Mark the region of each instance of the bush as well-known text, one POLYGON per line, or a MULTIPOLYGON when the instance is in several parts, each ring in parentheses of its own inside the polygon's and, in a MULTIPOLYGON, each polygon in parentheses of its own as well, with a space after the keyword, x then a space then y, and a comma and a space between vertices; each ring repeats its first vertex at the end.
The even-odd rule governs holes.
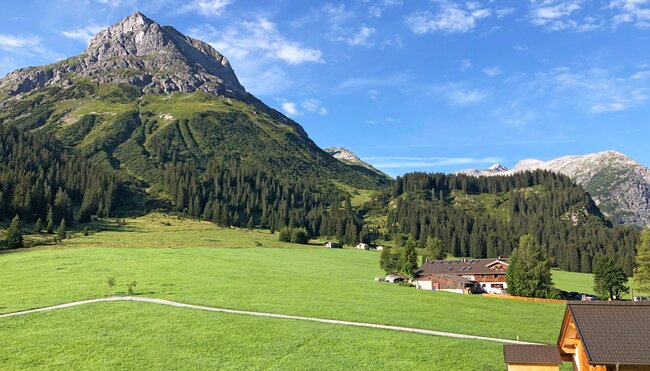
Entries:
POLYGON ((291 232, 291 243, 307 244, 309 240, 309 237, 307 232, 305 228, 301 227, 299 228, 294 228, 291 232))
POLYGON ((107 286, 108 288, 107 293, 109 296, 112 292, 112 291, 116 284, 116 279, 113 277, 108 277, 107 280, 107 286))
POLYGON ((127 284, 127 291, 128 295, 132 295, 134 294, 134 290, 137 285, 137 282, 135 281, 131 281, 131 282, 127 284))
POLYGON ((284 227, 280 229, 279 234, 279 241, 286 242, 291 242, 291 231, 288 227, 284 227))

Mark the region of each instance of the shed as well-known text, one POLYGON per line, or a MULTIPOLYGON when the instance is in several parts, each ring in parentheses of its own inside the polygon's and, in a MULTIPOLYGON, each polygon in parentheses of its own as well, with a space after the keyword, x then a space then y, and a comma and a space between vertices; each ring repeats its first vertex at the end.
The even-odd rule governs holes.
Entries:
POLYGON ((559 370, 562 362, 558 348, 554 345, 540 345, 518 344, 505 344, 503 350, 504 358, 508 371, 554 371, 559 370))

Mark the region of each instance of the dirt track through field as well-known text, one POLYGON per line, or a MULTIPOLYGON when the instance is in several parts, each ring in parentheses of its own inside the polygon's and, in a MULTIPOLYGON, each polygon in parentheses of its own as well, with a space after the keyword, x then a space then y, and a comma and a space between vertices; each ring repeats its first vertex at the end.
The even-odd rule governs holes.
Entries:
POLYGON ((512 340, 445 332, 430 330, 406 327, 347 321, 298 316, 259 312, 219 308, 187 304, 166 300, 153 298, 134 296, 113 296, 107 297, 78 301, 57 305, 22 311, 4 314, 0 314, 0 318, 2 318, 67 308, 77 306, 102 302, 125 301, 145 302, 176 307, 215 312, 262 317, 307 321, 331 324, 371 328, 396 331, 415 333, 434 336, 438 336, 462 339, 480 340, 493 342, 517 344, 537 344, 534 343, 512 340))

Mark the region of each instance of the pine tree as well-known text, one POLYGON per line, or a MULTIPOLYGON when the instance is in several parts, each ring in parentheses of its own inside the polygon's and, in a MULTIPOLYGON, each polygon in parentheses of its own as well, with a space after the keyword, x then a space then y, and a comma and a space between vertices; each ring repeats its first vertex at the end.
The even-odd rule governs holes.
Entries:
POLYGON ((40 234, 41 233, 43 228, 42 223, 42 222, 41 218, 38 218, 34 226, 34 233, 40 234))
POLYGON ((249 229, 253 229, 255 226, 253 216, 251 216, 248 221, 247 224, 247 228, 249 229))
POLYGON ((50 206, 48 211, 47 218, 47 225, 46 229, 48 234, 52 234, 54 230, 54 214, 52 206, 50 206))
POLYGON ((65 218, 62 218, 59 226, 57 230, 57 240, 59 240, 60 241, 65 239, 66 237, 66 225, 65 218))
POLYGON ((646 228, 641 235, 640 241, 636 253, 636 265, 634 269, 634 288, 642 293, 650 294, 650 228, 646 228))
POLYGON ((411 236, 407 241, 401 252, 401 272, 405 275, 412 277, 419 267, 418 262, 418 257, 413 237, 411 236))
POLYGON ((23 247, 22 224, 17 214, 12 220, 6 232, 6 246, 10 249, 19 248, 23 247))
POLYGON ((424 259, 437 260, 442 260, 446 257, 446 253, 443 250, 442 246, 442 242, 440 239, 429 236, 426 240, 424 259))
POLYGON ((620 297, 621 293, 629 293, 629 287, 627 287, 627 282, 628 278, 621 267, 611 258, 607 256, 598 256, 594 265, 594 289, 601 299, 618 300, 620 297))
POLYGON ((551 265, 549 260, 543 252, 532 235, 525 235, 520 238, 520 244, 518 248, 514 250, 511 256, 506 276, 506 280, 508 287, 508 292, 513 295, 520 296, 546 298, 555 296, 555 290, 552 282, 550 269, 551 265))

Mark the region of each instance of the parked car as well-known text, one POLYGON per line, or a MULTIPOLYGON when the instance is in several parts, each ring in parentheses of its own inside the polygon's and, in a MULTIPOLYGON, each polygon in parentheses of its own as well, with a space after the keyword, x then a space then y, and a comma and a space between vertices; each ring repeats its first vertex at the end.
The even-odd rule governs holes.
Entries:
POLYGON ((650 301, 650 298, 645 296, 635 296, 633 300, 636 302, 646 301, 650 301))
POLYGON ((567 292, 566 295, 566 300, 581 300, 583 295, 577 292, 567 292))
POLYGON ((581 300, 584 301, 597 301, 598 299, 598 297, 594 295, 588 294, 582 294, 581 300))

